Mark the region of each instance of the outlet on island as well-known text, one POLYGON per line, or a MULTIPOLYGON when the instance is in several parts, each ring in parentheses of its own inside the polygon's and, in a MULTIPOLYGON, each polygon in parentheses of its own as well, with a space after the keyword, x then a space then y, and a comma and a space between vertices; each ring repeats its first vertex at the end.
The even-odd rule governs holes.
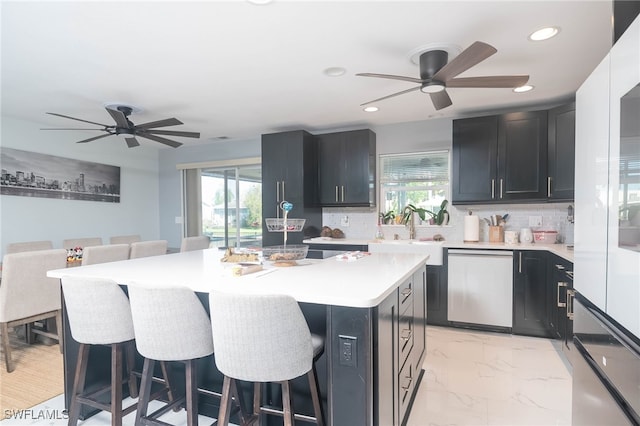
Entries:
POLYGON ((345 215, 341 217, 341 226, 344 227, 348 227, 349 225, 349 217, 345 215))

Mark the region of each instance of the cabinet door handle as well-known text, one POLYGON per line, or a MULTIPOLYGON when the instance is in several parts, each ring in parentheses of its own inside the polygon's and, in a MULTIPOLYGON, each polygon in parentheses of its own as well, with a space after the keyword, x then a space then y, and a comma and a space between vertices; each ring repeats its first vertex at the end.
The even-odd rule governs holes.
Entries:
POLYGON ((344 189, 344 185, 342 185, 341 188, 341 201, 344 202, 344 197, 345 199, 344 195, 345 191, 344 189))
POLYGON ((504 198, 503 197, 503 180, 501 177, 500 182, 500 199, 504 198))
POLYGON ((282 186, 282 198, 281 202, 282 201, 286 200, 285 189, 285 181, 283 181, 281 182, 282 186))
POLYGON ((338 187, 336 184, 335 189, 335 201, 337 202, 339 201, 338 196, 338 187))
POLYGON ((410 288, 405 288, 401 293, 401 294, 403 297, 403 301, 407 299, 412 293, 412 289, 410 288))
POLYGON ((400 337, 401 339, 406 341, 411 339, 412 333, 411 329, 403 329, 400 337))
POLYGON ((557 282, 557 307, 566 307, 566 302, 560 302, 560 288, 563 287, 567 287, 567 283, 565 282, 557 282))
POLYGON ((495 179, 492 179, 491 182, 491 198, 494 199, 495 199, 495 179))
POLYGON ((564 266, 559 264, 555 264, 555 267, 559 270, 564 270, 565 268, 564 266))
POLYGON ((405 385, 401 385, 402 389, 406 392, 408 392, 411 386, 412 382, 412 377, 410 376, 405 376, 405 379, 407 379, 406 383, 406 387, 405 385))
POLYGON ((547 180, 547 196, 550 197, 551 197, 551 185, 552 177, 548 177, 547 180))
POLYGON ((519 263, 518 270, 521 275, 522 272, 522 252, 519 252, 519 263))
POLYGON ((276 201, 279 202, 281 201, 280 194, 280 182, 278 181, 276 181, 276 201))
POLYGON ((570 321, 574 319, 573 304, 573 300, 575 296, 575 290, 569 289, 567 289, 567 317, 570 321))

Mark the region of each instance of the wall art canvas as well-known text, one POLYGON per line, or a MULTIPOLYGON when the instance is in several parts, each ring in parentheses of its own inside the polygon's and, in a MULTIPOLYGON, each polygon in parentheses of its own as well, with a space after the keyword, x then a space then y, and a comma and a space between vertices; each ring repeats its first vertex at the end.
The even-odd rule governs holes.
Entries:
POLYGON ((82 200, 120 203, 120 167, 32 152, 3 147, 0 147, 0 163, 1 167, 0 188, 1 195, 53 198, 72 200, 82 200))

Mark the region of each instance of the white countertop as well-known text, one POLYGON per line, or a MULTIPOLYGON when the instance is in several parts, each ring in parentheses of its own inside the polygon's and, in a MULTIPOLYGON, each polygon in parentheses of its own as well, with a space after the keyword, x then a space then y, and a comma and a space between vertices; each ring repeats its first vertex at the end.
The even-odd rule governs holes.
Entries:
POLYGON ((231 276, 230 264, 219 262, 224 253, 217 249, 202 250, 63 269, 49 271, 46 276, 58 278, 68 275, 109 278, 123 285, 135 284, 161 286, 182 285, 199 292, 208 292, 214 289, 255 293, 275 293, 292 295, 299 302, 355 307, 374 307, 384 300, 391 292, 414 272, 426 264, 428 256, 421 254, 372 254, 354 261, 337 261, 333 257, 322 260, 306 259, 299 261, 297 266, 285 267, 275 267, 269 262, 265 263, 265 270, 239 277, 231 276))

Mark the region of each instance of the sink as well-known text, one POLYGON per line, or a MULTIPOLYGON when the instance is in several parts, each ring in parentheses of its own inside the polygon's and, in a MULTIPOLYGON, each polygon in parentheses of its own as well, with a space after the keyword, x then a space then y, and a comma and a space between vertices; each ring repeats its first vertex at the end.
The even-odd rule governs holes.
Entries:
POLYGON ((443 261, 443 241, 437 241, 403 240, 383 240, 378 242, 369 244, 368 247, 369 251, 373 253, 406 253, 429 254, 429 258, 427 261, 427 265, 442 265, 443 261))

